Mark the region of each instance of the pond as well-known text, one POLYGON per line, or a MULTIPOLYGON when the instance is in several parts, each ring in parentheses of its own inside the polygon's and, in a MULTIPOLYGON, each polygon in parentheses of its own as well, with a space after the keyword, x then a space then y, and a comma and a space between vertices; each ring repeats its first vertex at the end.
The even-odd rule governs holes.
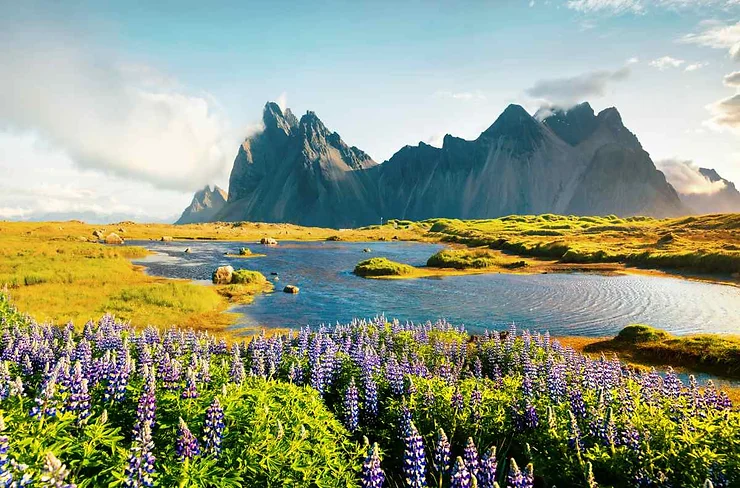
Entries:
POLYGON ((260 326, 298 328, 304 325, 345 323, 354 318, 365 318, 380 314, 403 321, 423 321, 443 318, 456 325, 463 324, 473 333, 489 329, 505 329, 513 321, 518 327, 541 331, 549 330, 552 335, 611 336, 630 323, 646 323, 679 334, 706 332, 717 333, 740 333, 740 288, 730 286, 663 277, 639 275, 607 276, 591 274, 541 274, 531 275, 489 274, 401 280, 380 280, 360 278, 350 273, 359 260, 381 256, 411 265, 423 265, 429 257, 444 246, 436 244, 399 242, 350 243, 342 242, 281 242, 279 246, 270 247, 248 242, 193 241, 185 242, 130 241, 128 245, 139 245, 157 253, 135 262, 145 266, 149 274, 173 278, 186 278, 209 284, 212 270, 221 265, 257 270, 269 278, 278 273, 275 292, 258 296, 251 305, 233 307, 241 316, 235 328, 260 326), (224 253, 237 253, 242 246, 267 256, 247 259, 226 257, 224 253), (301 287, 298 295, 284 294, 282 289, 287 283, 301 287))

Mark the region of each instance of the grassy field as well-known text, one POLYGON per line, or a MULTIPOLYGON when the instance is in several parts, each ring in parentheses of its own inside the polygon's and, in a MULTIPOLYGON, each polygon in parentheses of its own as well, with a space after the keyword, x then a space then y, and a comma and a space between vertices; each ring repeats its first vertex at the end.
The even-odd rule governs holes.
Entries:
POLYGON ((551 215, 529 216, 511 216, 495 219, 466 221, 446 219, 429 220, 416 225, 426 227, 425 238, 505 251, 515 255, 556 260, 561 264, 576 265, 596 263, 612 263, 696 274, 712 274, 740 281, 740 214, 723 214, 660 220, 646 217, 619 218, 615 216, 599 217, 584 217, 551 215))

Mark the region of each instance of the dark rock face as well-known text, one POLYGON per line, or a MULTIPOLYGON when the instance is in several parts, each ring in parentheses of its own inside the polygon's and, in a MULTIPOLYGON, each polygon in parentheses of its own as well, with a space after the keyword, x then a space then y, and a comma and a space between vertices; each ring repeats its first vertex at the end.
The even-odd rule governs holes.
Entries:
POLYGON ((680 194, 681 200, 695 212, 700 214, 721 213, 729 213, 740 212, 740 193, 734 183, 721 177, 714 169, 700 168, 699 173, 712 183, 722 182, 725 186, 713 193, 684 193, 680 194))
POLYGON ((315 226, 352 227, 378 221, 380 216, 372 205, 374 183, 368 170, 378 165, 359 148, 347 146, 338 134, 329 130, 312 111, 297 120, 288 109, 283 113, 275 103, 267 103, 263 114, 264 131, 250 137, 241 145, 231 173, 228 204, 218 215, 219 220, 245 220, 271 222, 287 222, 315 226))
POLYGON ((518 105, 511 105, 477 139, 470 141, 446 135, 441 149, 420 142, 418 146, 405 146, 380 166, 362 151, 345 144, 337 133, 329 131, 312 111, 297 120, 289 110, 283 112, 275 103, 267 103, 263 114, 264 131, 247 139, 240 148, 231 174, 228 204, 215 216, 219 220, 243 220, 292 223, 332 227, 351 227, 379 222, 381 217, 417 220, 436 217, 488 218, 517 213, 562 213, 672 216, 687 213, 674 189, 657 169, 634 135, 625 128, 617 109, 610 108, 596 114, 588 104, 582 104, 565 111, 550 112, 537 120, 518 105))
POLYGON ((175 224, 199 223, 212 221, 217 212, 221 210, 226 203, 227 197, 227 193, 216 185, 212 191, 208 185, 201 190, 196 192, 190 205, 184 211, 180 218, 175 224))

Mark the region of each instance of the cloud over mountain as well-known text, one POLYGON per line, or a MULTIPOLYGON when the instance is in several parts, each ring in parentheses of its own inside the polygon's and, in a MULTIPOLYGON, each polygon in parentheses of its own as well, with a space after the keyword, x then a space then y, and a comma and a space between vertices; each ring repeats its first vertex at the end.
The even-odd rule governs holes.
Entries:
POLYGON ((568 107, 589 98, 604 96, 610 84, 624 80, 629 77, 631 71, 630 67, 626 66, 616 70, 597 70, 570 77, 538 80, 531 88, 526 90, 526 94, 532 97, 545 100, 556 106, 568 107))
POLYGON ((712 181, 704 176, 693 162, 689 160, 668 159, 656 161, 656 167, 665 173, 667 179, 680 194, 714 194, 724 189, 726 185, 723 181, 712 181))

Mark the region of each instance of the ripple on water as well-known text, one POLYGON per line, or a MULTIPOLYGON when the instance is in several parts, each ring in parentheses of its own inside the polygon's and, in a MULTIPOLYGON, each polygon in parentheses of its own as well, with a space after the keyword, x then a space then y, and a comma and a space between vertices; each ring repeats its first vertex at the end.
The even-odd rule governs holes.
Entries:
POLYGON ((424 243, 327 243, 323 242, 283 243, 275 247, 263 247, 251 242, 188 242, 191 253, 183 253, 185 247, 150 241, 132 241, 127 244, 143 246, 159 253, 136 262, 145 266, 150 274, 208 281, 214 268, 225 264, 259 271, 268 276, 272 272, 279 272, 281 284, 294 284, 302 288, 299 295, 276 293, 260 296, 249 306, 235 308, 242 313, 238 326, 297 327, 308 324, 345 322, 356 317, 369 317, 380 314, 405 320, 423 321, 444 318, 455 324, 465 324, 473 333, 489 328, 503 329, 512 321, 523 327, 550 332, 555 335, 611 336, 628 324, 638 322, 651 324, 677 334, 704 332, 725 333, 740 333, 740 288, 671 278, 638 275, 614 276, 579 274, 553 274, 531 275, 490 274, 446 277, 442 279, 370 280, 354 276, 351 272, 357 262, 368 257, 361 249, 371 246, 372 255, 420 266, 443 246, 424 243), (258 247, 267 256, 247 260, 225 256, 245 246, 258 247))

